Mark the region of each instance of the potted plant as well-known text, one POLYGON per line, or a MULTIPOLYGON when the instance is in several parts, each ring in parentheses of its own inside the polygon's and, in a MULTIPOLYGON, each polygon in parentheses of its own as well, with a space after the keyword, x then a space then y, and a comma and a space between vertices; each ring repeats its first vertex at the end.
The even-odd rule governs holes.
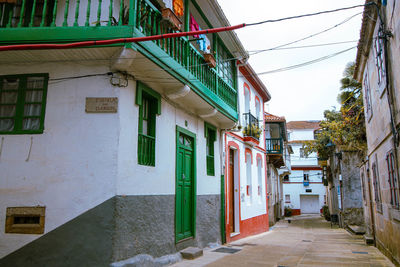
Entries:
POLYGON ((203 55, 206 63, 207 63, 210 68, 215 68, 216 66, 216 60, 213 54, 211 53, 204 53, 203 55))
POLYGON ((289 217, 292 216, 292 208, 289 206, 285 206, 284 209, 284 213, 285 217, 289 217))
POLYGON ((161 14, 162 12, 162 23, 166 24, 169 27, 175 30, 179 30, 180 31, 182 26, 182 22, 176 14, 169 8, 163 8, 161 14))

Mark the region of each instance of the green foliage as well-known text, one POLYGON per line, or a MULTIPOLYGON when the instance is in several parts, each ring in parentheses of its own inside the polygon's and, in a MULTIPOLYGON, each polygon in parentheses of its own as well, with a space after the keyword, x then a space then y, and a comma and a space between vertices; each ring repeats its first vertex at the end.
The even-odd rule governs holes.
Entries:
POLYGON ((328 158, 332 149, 328 144, 332 143, 342 150, 353 150, 365 153, 367 148, 366 139, 365 123, 363 102, 362 87, 360 83, 353 78, 355 63, 352 62, 347 65, 341 80, 341 91, 338 96, 338 100, 341 105, 340 111, 332 110, 326 110, 324 113, 324 119, 320 124, 321 128, 319 132, 316 136, 315 140, 306 142, 303 146, 306 156, 314 151, 318 153, 319 158, 328 158))
POLYGON ((329 209, 330 208, 326 205, 325 204, 322 208, 322 212, 324 217, 327 221, 330 221, 331 219, 329 209))

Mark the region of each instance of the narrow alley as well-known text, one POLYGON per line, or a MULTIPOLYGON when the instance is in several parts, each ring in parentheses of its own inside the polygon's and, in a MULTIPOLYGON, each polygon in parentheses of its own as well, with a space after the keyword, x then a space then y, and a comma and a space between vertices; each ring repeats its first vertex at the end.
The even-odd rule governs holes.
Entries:
POLYGON ((367 246, 363 240, 362 236, 352 235, 345 230, 334 225, 331 228, 331 224, 318 215, 300 215, 292 218, 290 223, 286 220, 281 220, 274 226, 270 232, 247 238, 232 243, 225 247, 225 252, 215 252, 216 248, 205 250, 203 256, 195 260, 185 260, 173 265, 174 267, 199 266, 219 267, 224 266, 282 266, 280 267, 302 266, 394 266, 378 249, 373 246, 367 246))

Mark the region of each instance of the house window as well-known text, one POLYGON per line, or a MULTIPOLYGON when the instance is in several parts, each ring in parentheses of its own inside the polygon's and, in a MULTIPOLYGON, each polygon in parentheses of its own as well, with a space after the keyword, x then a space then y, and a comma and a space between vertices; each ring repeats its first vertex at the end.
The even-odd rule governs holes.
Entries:
POLYGON ((207 123, 205 123, 205 127, 206 147, 206 159, 207 171, 207 175, 214 176, 215 174, 215 168, 214 149, 214 145, 216 138, 216 127, 213 126, 207 123))
POLYGON ((377 69, 378 75, 378 85, 380 85, 384 83, 385 76, 385 72, 384 49, 384 42, 383 38, 385 37, 381 37, 381 30, 379 30, 378 35, 375 39, 375 45, 374 43, 375 52, 375 56, 377 69))
POLYGON ((304 182, 309 182, 309 173, 304 171, 303 174, 303 178, 304 182))
POLYGON ((300 148, 299 150, 300 156, 300 158, 306 158, 305 151, 304 153, 304 148, 300 148))
POLYGON ((232 87, 236 89, 236 85, 235 83, 236 79, 235 74, 236 73, 235 60, 231 60, 234 58, 226 51, 228 51, 222 43, 220 39, 218 39, 218 43, 217 50, 218 54, 217 58, 218 64, 218 73, 221 78, 232 87))
POLYGON ((250 204, 252 201, 253 197, 252 178, 252 155, 250 151, 249 153, 245 153, 246 161, 246 192, 247 196, 249 196, 250 204))
POLYGON ((364 171, 361 171, 361 181, 362 191, 364 203, 365 206, 367 203, 367 196, 366 189, 365 180, 365 176, 364 171))
POLYGON ((48 78, 48 74, 28 74, 26 75, 20 75, 0 76, 0 134, 38 134, 43 133, 44 127, 44 122, 47 88, 48 78))
POLYGON ((155 152, 156 130, 156 115, 161 115, 161 97, 159 94, 140 82, 137 83, 136 103, 139 107, 138 132, 138 164, 143 165, 151 166, 155 166, 155 152))
POLYGON ((395 159, 393 151, 389 151, 391 152, 387 153, 386 158, 388 173, 390 189, 391 199, 391 203, 394 208, 399 209, 399 193, 400 195, 398 176, 397 176, 395 159))
POLYGON ((373 187, 374 185, 374 194, 376 205, 376 207, 377 211, 382 212, 381 192, 380 189, 378 171, 377 164, 375 158, 375 162, 372 165, 373 187))
POLYGON ((257 159, 257 168, 258 184, 258 194, 261 200, 261 196, 263 196, 263 192, 262 179, 262 159, 261 157, 257 159))
POLYGON ((290 200, 290 196, 291 195, 287 194, 285 196, 285 203, 290 203, 291 201, 290 200))
POLYGON ((365 101, 365 107, 366 115, 367 119, 370 119, 372 115, 372 109, 371 96, 371 92, 369 82, 368 70, 366 67, 366 69, 363 82, 364 87, 365 101))
POLYGON ((257 120, 260 120, 260 101, 257 96, 255 100, 256 110, 256 114, 257 120))

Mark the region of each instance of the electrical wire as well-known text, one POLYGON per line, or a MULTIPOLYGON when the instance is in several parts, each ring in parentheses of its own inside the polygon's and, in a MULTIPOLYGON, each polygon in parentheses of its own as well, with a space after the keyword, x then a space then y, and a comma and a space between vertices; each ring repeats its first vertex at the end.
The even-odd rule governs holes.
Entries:
MULTIPOLYGON (((294 65, 277 69, 272 70, 268 71, 262 72, 257 73, 258 76, 262 75, 275 73, 279 72, 286 71, 302 67, 316 63, 328 59, 346 52, 351 50, 355 48, 357 48, 357 46, 353 46, 344 50, 325 56, 309 61, 294 65)), ((252 75, 245 75, 241 74, 242 77, 250 76, 252 75)))
MULTIPOLYGON (((350 43, 354 43, 359 41, 357 40, 354 40, 350 41, 344 41, 340 42, 326 43, 311 45, 298 46, 290 47, 284 47, 271 49, 261 50, 257 50, 261 52, 267 51, 278 50, 285 50, 296 49, 307 48, 320 47, 334 45, 350 43)), ((259 53, 255 53, 253 54, 257 54, 259 53)))
POLYGON ((295 19, 313 16, 324 14, 332 13, 336 12, 341 11, 352 9, 360 7, 365 7, 373 4, 373 2, 369 2, 365 4, 364 4, 347 7, 330 10, 327 10, 313 13, 305 14, 294 16, 287 17, 276 19, 261 21, 260 22, 250 23, 246 24, 246 26, 252 26, 259 25, 267 23, 272 23, 279 22, 287 20, 295 19))
POLYGON ((358 5, 347 7, 330 10, 328 10, 312 13, 282 18, 279 19, 267 20, 262 21, 248 24, 244 23, 232 26, 213 28, 203 30, 188 32, 183 32, 169 33, 151 36, 123 38, 104 40, 99 40, 76 42, 71 43, 55 44, 32 44, 8 45, 0 46, 0 51, 21 50, 28 50, 51 49, 65 49, 72 48, 114 44, 160 40, 163 39, 180 37, 187 36, 192 36, 201 34, 216 33, 220 32, 231 31, 249 26, 261 25, 261 24, 278 22, 288 20, 301 18, 331 13, 362 7, 368 6, 375 3, 373 2, 369 2, 363 5, 358 5))
POLYGON ((353 18, 363 13, 361 12, 347 18, 341 22, 333 26, 321 31, 307 36, 296 40, 291 42, 276 46, 271 48, 258 50, 252 51, 248 51, 249 53, 249 55, 253 55, 267 51, 275 50, 279 50, 278 49, 292 44, 306 40, 324 33, 336 28, 341 25, 348 22, 349 21, 353 18), (255 53, 250 53, 250 52, 254 52, 255 53))

